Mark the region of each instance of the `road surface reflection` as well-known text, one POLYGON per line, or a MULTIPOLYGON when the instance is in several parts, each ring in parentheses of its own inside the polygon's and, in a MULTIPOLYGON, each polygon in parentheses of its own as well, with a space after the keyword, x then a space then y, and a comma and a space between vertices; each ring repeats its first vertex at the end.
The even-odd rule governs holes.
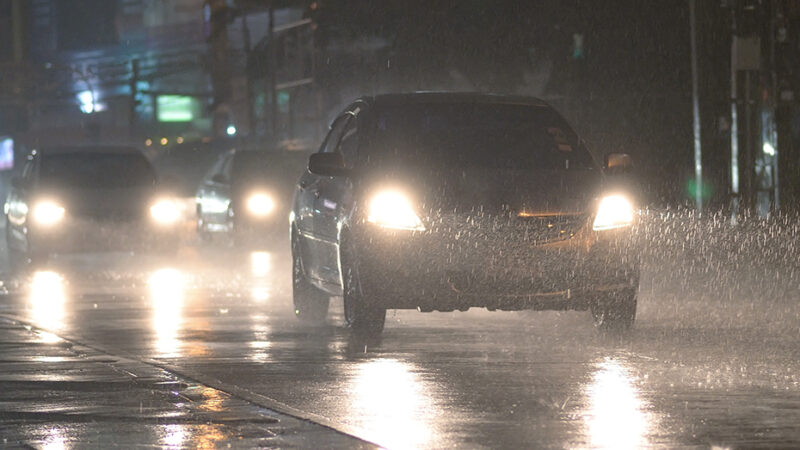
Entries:
POLYGON ((53 427, 48 430, 46 434, 47 434, 41 448, 44 450, 62 450, 67 449, 67 440, 62 430, 57 427, 53 427))
POLYGON ((350 380, 349 393, 347 397, 351 399, 352 417, 360 417, 364 421, 358 425, 364 430, 364 437, 388 448, 419 448, 430 447, 434 436, 433 424, 437 423, 437 413, 432 401, 428 394, 426 385, 415 372, 413 365, 393 359, 378 359, 364 362, 357 366, 355 376, 350 380))
POLYGON ((272 274, 272 254, 264 251, 258 251, 250 253, 250 266, 252 277, 251 298, 258 303, 265 302, 272 296, 271 281, 268 277, 272 274))
POLYGON ((607 358, 598 364, 591 382, 586 391, 589 401, 589 410, 584 414, 591 447, 624 449, 648 447, 647 437, 650 426, 650 417, 646 407, 640 398, 634 379, 620 361, 607 358))
POLYGON ((32 275, 28 300, 29 300, 29 312, 33 320, 41 326, 48 329, 59 330, 63 328, 63 323, 65 312, 65 304, 67 298, 64 285, 64 279, 59 273, 51 271, 37 271, 32 275))
POLYGON ((164 268, 156 271, 151 274, 148 281, 153 312, 152 323, 156 338, 155 347, 159 357, 175 357, 180 356, 181 343, 177 336, 183 321, 182 313, 184 298, 184 274, 178 270, 171 268, 164 268))

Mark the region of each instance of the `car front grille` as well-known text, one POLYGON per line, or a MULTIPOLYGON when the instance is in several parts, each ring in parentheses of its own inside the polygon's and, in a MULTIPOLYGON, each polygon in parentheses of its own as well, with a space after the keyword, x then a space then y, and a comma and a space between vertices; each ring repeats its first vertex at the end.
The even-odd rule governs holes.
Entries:
POLYGON ((561 241, 573 237, 586 222, 587 214, 527 214, 523 213, 503 215, 486 215, 477 213, 475 214, 459 214, 443 215, 431 220, 431 231, 446 240, 469 245, 473 244, 477 247, 485 244, 492 246, 497 245, 504 246, 508 244, 517 245, 521 244, 538 245, 561 241))

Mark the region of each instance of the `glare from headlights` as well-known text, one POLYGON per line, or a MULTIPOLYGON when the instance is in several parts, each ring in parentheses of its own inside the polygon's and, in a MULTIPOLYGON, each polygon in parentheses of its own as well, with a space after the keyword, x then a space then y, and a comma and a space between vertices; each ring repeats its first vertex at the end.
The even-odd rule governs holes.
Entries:
POLYGON ((167 225, 175 223, 179 218, 180 213, 176 205, 172 201, 166 200, 159 200, 151 206, 150 211, 151 217, 157 222, 161 224, 167 225))
POLYGON ((33 218, 37 224, 47 226, 54 225, 63 219, 66 210, 58 204, 52 201, 41 201, 34 206, 33 211, 33 218))
POLYGON ((373 197, 369 205, 368 221, 382 227, 395 229, 410 230, 425 230, 424 226, 412 207, 408 197, 397 191, 389 190, 391 191, 381 191, 373 197))
POLYGON ((621 195, 611 195, 603 198, 600 202, 596 216, 593 225, 593 229, 597 231, 602 230, 606 230, 630 226, 634 218, 634 211, 633 206, 629 200, 621 195))
POLYGON ((256 216, 265 216, 271 213, 275 206, 274 202, 271 197, 263 193, 254 193, 247 198, 247 208, 250 213, 256 216))

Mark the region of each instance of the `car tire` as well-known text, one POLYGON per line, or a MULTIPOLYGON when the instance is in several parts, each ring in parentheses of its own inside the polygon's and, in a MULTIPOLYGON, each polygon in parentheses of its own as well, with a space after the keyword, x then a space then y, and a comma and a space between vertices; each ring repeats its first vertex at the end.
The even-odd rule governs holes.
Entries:
POLYGON ((327 316, 330 302, 330 296, 312 285, 306 278, 300 253, 297 239, 294 235, 292 238, 292 256, 293 300, 295 316, 304 322, 311 324, 323 324, 327 316))
POLYGON ((591 305, 590 310, 596 327, 600 330, 606 332, 627 332, 634 324, 637 307, 637 288, 628 288, 618 291, 604 293, 596 302, 591 305))
POLYGON ((342 269, 343 297, 345 321, 348 326, 357 336, 377 336, 381 334, 385 326, 386 308, 376 305, 373 299, 364 294, 362 282, 358 269, 357 259, 353 257, 353 253, 348 251, 343 255, 341 263, 342 269))

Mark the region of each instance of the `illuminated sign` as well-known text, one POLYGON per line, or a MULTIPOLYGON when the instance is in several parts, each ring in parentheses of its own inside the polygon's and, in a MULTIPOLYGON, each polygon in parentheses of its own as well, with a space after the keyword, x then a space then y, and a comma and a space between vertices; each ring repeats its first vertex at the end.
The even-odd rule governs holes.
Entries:
POLYGON ((159 122, 189 122, 195 120, 195 114, 197 110, 197 100, 193 97, 177 95, 159 95, 157 98, 157 118, 159 122))
POLYGON ((6 170, 13 169, 14 163, 14 140, 9 137, 4 137, 0 136, 0 170, 6 170))

